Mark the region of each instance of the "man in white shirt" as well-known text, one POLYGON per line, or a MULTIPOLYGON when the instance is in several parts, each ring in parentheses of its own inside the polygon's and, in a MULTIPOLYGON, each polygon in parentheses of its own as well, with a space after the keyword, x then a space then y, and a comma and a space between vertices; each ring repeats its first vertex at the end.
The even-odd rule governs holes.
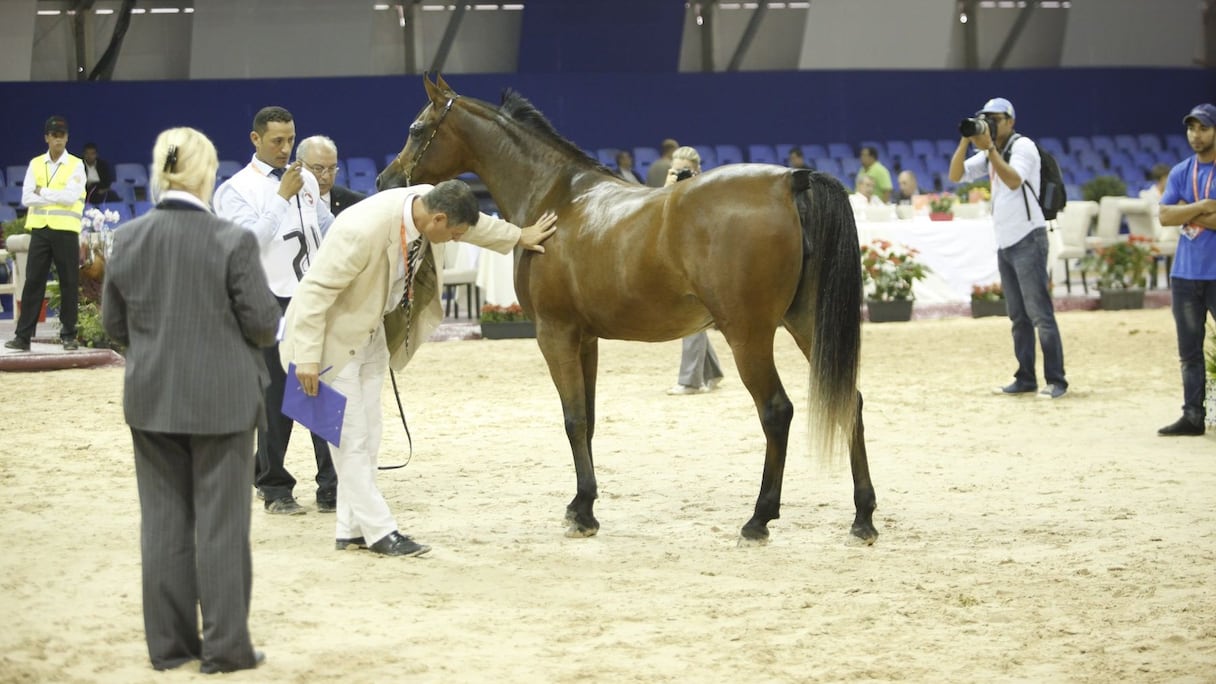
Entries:
POLYGON ((998 252, 998 268, 1011 322, 1015 356, 1018 366, 1013 383, 996 390, 997 394, 1015 395, 1038 392, 1035 357, 1035 336, 1036 330, 1043 354, 1046 385, 1038 394, 1039 398, 1056 399, 1065 395, 1068 385, 1064 370, 1062 343, 1055 318, 1048 273, 1048 239, 1045 219, 1038 201, 1041 159, 1034 141, 1014 133, 1014 107, 1006 98, 993 98, 975 115, 986 122, 984 129, 975 135, 961 138, 951 160, 949 174, 951 182, 974 181, 987 176, 991 178, 992 214, 998 252), (979 150, 968 159, 966 155, 970 143, 979 150))
POLYGON ((86 176, 82 160, 66 152, 68 129, 66 119, 53 115, 44 123, 44 139, 48 147, 47 152, 32 159, 27 169, 22 188, 22 204, 29 208, 25 225, 30 235, 24 288, 21 297, 21 310, 13 339, 5 343, 6 348, 19 351, 29 351, 43 303, 48 275, 53 262, 59 278, 61 304, 59 313, 60 335, 65 350, 77 350, 76 329, 78 314, 79 244, 85 196, 86 176))
MULTIPOLYGON (((334 217, 322 200, 317 179, 301 160, 288 164, 295 142, 294 118, 286 109, 270 106, 256 113, 250 138, 256 152, 248 165, 217 188, 213 202, 216 214, 252 231, 258 239, 261 261, 271 289, 285 312, 301 279, 312 264, 323 236, 334 217)), ((285 466, 284 461, 294 421, 281 413, 286 377, 279 363, 278 345, 263 349, 270 380, 265 393, 267 427, 258 431, 255 483, 268 513, 294 515, 306 512, 292 496, 296 481, 285 466)), ((317 466, 317 509, 322 512, 335 512, 337 483, 329 445, 319 435, 311 434, 317 466)))

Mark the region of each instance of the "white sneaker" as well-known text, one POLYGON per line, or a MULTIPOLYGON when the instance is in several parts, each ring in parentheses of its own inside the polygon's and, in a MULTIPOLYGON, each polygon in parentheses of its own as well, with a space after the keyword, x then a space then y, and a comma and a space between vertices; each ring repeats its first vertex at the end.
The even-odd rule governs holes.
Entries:
POLYGON ((699 387, 695 387, 679 384, 665 391, 667 395, 684 395, 701 393, 708 390, 699 387))
POLYGON ((723 378, 719 377, 710 380, 704 385, 703 390, 707 392, 716 390, 719 386, 723 378))

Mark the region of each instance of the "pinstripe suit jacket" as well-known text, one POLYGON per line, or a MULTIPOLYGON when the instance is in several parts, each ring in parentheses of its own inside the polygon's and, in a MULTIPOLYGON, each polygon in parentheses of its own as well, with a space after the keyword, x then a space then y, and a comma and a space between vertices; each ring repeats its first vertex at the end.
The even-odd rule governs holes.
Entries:
POLYGON ((124 387, 124 414, 130 427, 155 433, 226 434, 248 430, 264 422, 263 389, 269 379, 259 347, 273 345, 281 310, 269 287, 261 263, 256 239, 251 232, 183 202, 168 201, 117 230, 103 288, 102 323, 111 337, 128 345, 124 387))

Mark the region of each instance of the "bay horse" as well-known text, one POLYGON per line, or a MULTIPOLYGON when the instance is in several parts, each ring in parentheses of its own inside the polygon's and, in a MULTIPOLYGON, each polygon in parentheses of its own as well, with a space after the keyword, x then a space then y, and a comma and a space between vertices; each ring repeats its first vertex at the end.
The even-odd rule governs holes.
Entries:
POLYGON ((479 175, 507 220, 526 226, 548 210, 556 210, 558 231, 546 241, 544 255, 525 251, 516 268, 515 285, 520 305, 535 323, 537 341, 559 395, 576 473, 576 495, 566 508, 567 537, 591 537, 600 529, 592 509, 598 492, 592 457, 599 338, 654 342, 674 340, 716 325, 732 350, 742 382, 753 398, 767 442, 762 480, 753 515, 742 528, 740 543, 766 543, 769 521, 778 518, 792 407, 774 364, 774 331, 784 325, 811 364, 809 423, 815 454, 830 462, 842 437, 849 447, 856 515, 850 533, 869 544, 878 536, 871 517, 876 504, 864 444, 861 393, 857 390, 862 286, 858 236, 844 186, 828 175, 761 164, 728 165, 662 189, 626 183, 558 134, 538 110, 518 94, 507 90, 499 107, 457 95, 439 76, 435 82, 423 78, 429 102, 411 124, 405 147, 377 179, 379 189, 447 179, 468 171, 479 175))

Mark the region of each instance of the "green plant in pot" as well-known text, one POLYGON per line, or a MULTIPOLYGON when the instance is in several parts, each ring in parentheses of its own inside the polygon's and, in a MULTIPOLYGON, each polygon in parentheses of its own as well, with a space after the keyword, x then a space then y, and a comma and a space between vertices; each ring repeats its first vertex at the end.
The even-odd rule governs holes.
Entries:
POLYGON ((1082 260, 1082 269, 1098 274, 1098 289, 1121 289, 1144 288, 1147 283, 1148 274, 1158 252, 1151 239, 1143 236, 1129 235, 1126 241, 1119 241, 1107 246, 1097 248, 1082 260))
POLYGON ((1127 184, 1118 177, 1109 175, 1102 175, 1093 178, 1081 186, 1083 200, 1099 202, 1104 196, 1127 197, 1127 184))

